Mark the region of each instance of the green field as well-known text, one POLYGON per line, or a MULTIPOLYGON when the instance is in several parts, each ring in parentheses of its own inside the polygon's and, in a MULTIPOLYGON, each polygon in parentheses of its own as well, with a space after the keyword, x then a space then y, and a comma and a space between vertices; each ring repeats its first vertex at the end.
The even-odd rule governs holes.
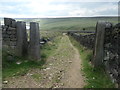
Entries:
POLYGON ((28 22, 34 21, 40 23, 40 26, 41 30, 52 30, 56 31, 61 30, 59 31, 64 30, 83 30, 84 27, 86 30, 95 30, 95 27, 98 20, 101 20, 108 21, 114 24, 118 23, 118 18, 116 17, 72 17, 70 18, 37 18, 39 19, 35 18, 31 19, 30 18, 26 19, 28 18, 24 19, 15 19, 18 20, 22 20, 28 22))

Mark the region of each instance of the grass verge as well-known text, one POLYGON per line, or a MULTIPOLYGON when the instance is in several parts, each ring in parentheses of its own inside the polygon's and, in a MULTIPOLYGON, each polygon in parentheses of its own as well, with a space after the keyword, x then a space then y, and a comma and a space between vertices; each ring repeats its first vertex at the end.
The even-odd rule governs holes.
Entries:
MULTIPOLYGON (((35 68, 40 68, 41 69, 43 64, 46 62, 43 60, 37 62, 35 61, 31 61, 24 58, 22 58, 14 57, 14 61, 12 62, 7 62, 9 61, 4 62, 5 65, 2 69, 2 74, 3 80, 8 77, 19 76, 24 76, 27 72, 29 70, 32 68, 32 69, 35 68), (21 64, 16 64, 19 63, 21 64)), ((3 60, 5 60, 4 58, 3 60)))
POLYGON ((90 63, 90 59, 92 59, 92 50, 87 49, 78 43, 73 37, 69 36, 71 42, 78 50, 80 54, 82 61, 83 66, 83 70, 82 70, 85 75, 86 79, 86 81, 85 79, 86 84, 84 88, 114 88, 115 87, 114 83, 112 83, 110 79, 107 75, 102 67, 100 68, 96 68, 96 69, 92 67, 92 65, 90 63))

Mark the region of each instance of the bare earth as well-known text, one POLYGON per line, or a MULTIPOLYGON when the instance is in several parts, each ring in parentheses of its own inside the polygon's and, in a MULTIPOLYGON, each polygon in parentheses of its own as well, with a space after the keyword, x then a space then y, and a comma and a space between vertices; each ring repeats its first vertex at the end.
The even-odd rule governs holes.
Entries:
POLYGON ((8 78, 6 79, 8 82, 7 84, 3 84, 3 87, 12 88, 83 88, 85 84, 84 80, 85 80, 84 76, 82 70, 81 72, 82 66, 80 56, 78 51, 71 43, 68 37, 69 36, 63 35, 63 37, 62 37, 59 45, 55 52, 48 58, 46 64, 45 64, 43 69, 42 70, 38 69, 34 69, 30 70, 29 71, 26 75, 22 76, 8 78))

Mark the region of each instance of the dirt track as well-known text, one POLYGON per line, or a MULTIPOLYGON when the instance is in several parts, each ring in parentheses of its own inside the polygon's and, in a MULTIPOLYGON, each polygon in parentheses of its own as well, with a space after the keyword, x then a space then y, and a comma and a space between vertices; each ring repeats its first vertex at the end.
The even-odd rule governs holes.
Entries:
POLYGON ((50 56, 47 60, 46 64, 44 65, 44 69, 40 70, 41 69, 33 69, 29 71, 26 75, 17 77, 8 78, 8 84, 4 85, 4 87, 11 88, 60 88, 83 88, 85 84, 84 81, 83 73, 81 71, 82 68, 80 56, 77 49, 72 45, 68 37, 69 36, 63 35, 63 37, 62 37, 58 47, 55 52, 55 53, 50 56))

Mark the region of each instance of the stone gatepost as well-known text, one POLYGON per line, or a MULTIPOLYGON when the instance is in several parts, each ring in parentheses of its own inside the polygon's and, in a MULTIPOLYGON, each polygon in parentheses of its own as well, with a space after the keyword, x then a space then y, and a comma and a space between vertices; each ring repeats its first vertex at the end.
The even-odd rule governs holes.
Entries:
POLYGON ((39 28, 39 24, 35 22, 30 22, 30 41, 29 46, 30 44, 29 49, 29 58, 32 60, 40 60, 40 44, 39 43, 40 39, 39 28))
POLYGON ((17 53, 16 51, 17 56, 26 56, 27 54, 27 49, 28 45, 27 38, 26 27, 26 23, 24 22, 18 21, 16 25, 17 33, 17 44, 16 49, 17 53))
POLYGON ((105 29, 109 27, 110 27, 111 24, 107 22, 103 21, 98 21, 96 27, 96 31, 95 42, 94 51, 93 55, 94 53, 92 62, 95 68, 96 67, 103 65, 101 64, 103 64, 104 54, 104 41, 105 29))

